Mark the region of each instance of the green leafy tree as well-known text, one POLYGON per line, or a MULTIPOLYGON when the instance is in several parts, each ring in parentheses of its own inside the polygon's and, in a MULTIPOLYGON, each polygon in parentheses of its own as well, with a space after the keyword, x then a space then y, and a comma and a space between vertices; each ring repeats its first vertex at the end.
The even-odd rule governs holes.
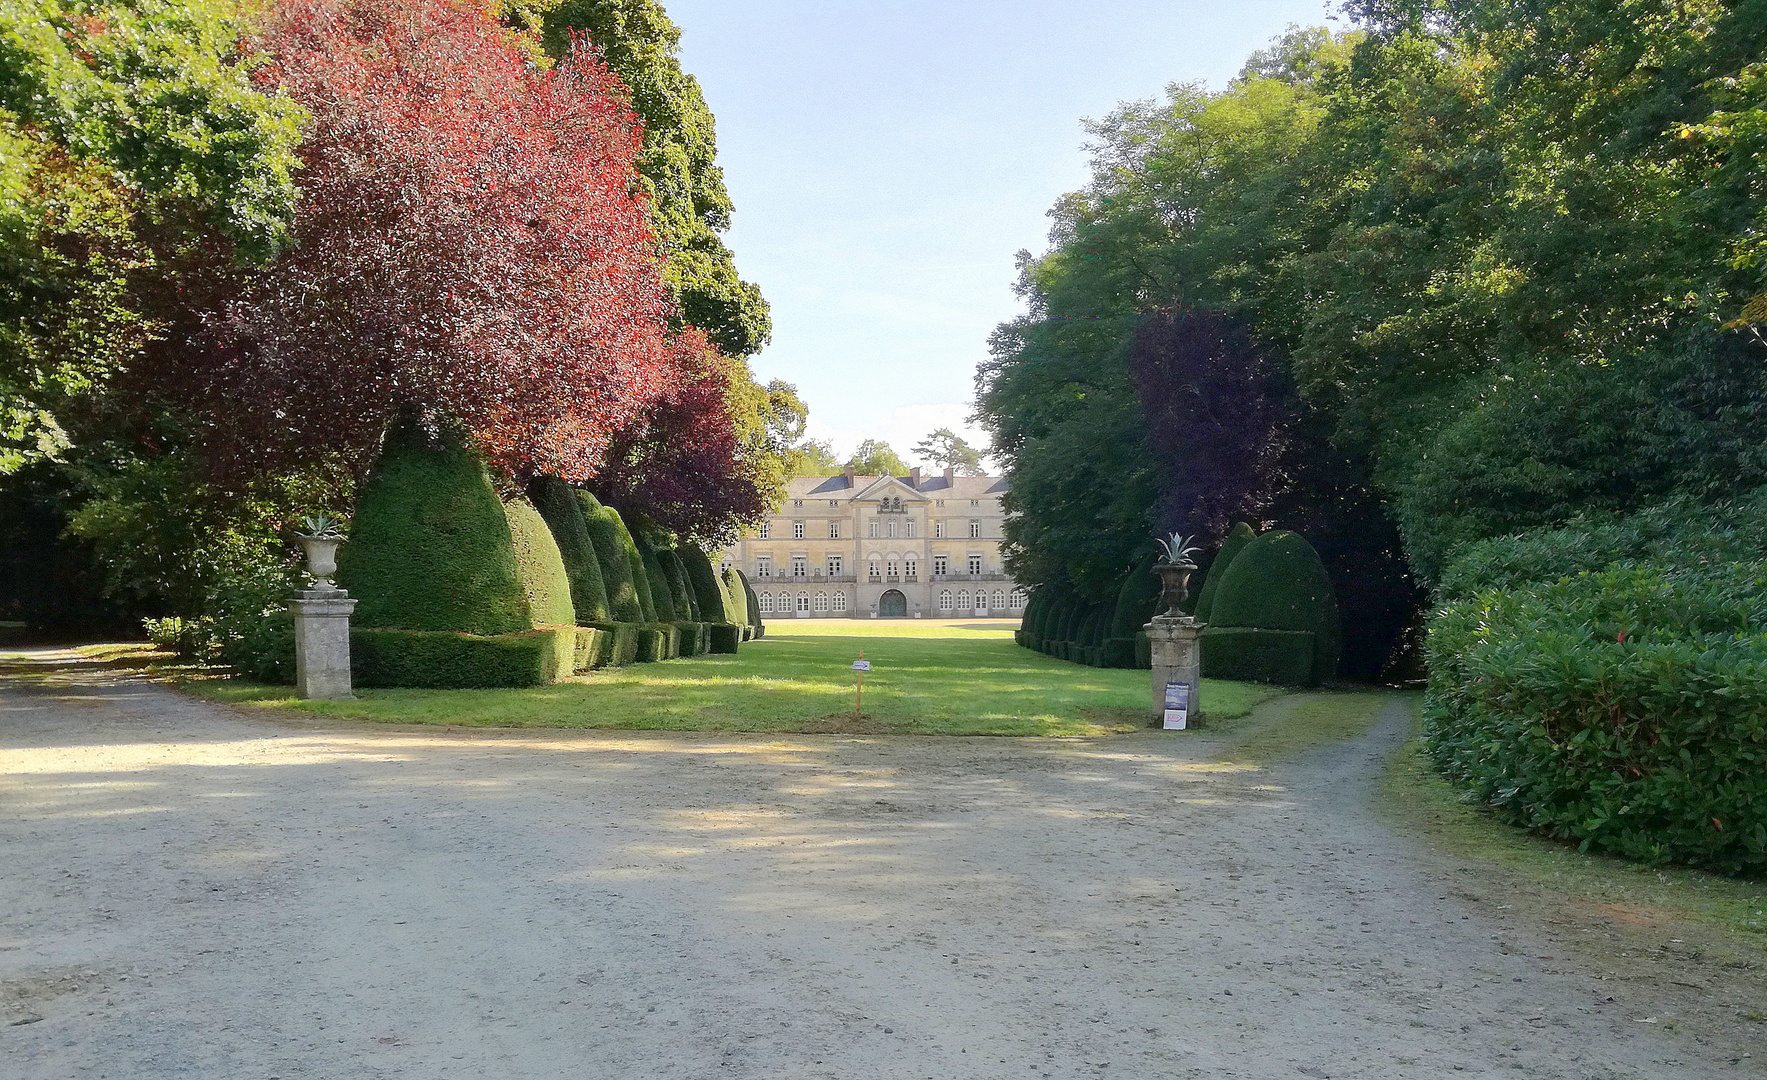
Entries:
POLYGON ((940 428, 935 430, 912 449, 918 459, 937 468, 952 468, 958 475, 973 476, 983 475, 983 455, 949 428, 940 428))
POLYGON ((0 473, 66 448, 71 437, 67 427, 158 327, 135 287, 201 247, 250 259, 268 257, 283 243, 295 200, 294 171, 303 110, 286 98, 253 86, 254 57, 243 48, 241 7, 223 0, 146 0, 140 3, 9 0, 0 9, 0 473))
POLYGON ((674 293, 682 320, 705 331, 724 354, 741 359, 754 355, 769 341, 771 328, 768 306, 755 285, 741 280, 721 236, 730 226, 733 207, 716 160, 715 122, 696 80, 682 69, 678 57, 680 32, 656 0, 540 0, 514 6, 511 21, 539 29, 545 48, 554 58, 567 55, 575 35, 586 35, 632 93, 632 106, 644 124, 644 149, 637 166, 652 202, 651 223, 665 254, 665 280, 674 293))
POLYGON ((843 467, 853 469, 856 474, 879 476, 898 476, 907 474, 909 468, 885 441, 872 439, 866 439, 860 443, 843 467))
POLYGON ((789 477, 808 476, 825 476, 834 474, 842 470, 842 465, 831 444, 823 440, 806 439, 787 449, 785 454, 786 472, 789 477))

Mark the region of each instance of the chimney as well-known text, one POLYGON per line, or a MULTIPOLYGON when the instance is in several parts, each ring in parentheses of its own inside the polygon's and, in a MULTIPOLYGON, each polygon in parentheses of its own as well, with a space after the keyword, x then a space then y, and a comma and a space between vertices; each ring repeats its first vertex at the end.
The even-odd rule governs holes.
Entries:
POLYGON ((848 488, 854 485, 855 471, 853 467, 849 466, 844 469, 843 475, 847 483, 848 488))
POLYGON ((943 475, 948 484, 954 477, 954 467, 945 467, 943 475))
POLYGON ((910 484, 915 490, 919 490, 922 476, 922 469, 917 466, 910 469, 909 476, 910 484))

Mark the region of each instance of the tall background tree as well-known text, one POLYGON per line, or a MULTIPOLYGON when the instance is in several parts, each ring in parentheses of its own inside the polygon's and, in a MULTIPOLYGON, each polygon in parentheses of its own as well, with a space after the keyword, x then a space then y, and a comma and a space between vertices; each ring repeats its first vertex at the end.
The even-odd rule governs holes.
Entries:
POLYGON ((843 466, 860 475, 887 476, 907 475, 908 466, 884 440, 866 439, 859 444, 843 466))
POLYGON ((952 468, 958 475, 974 476, 983 474, 983 454, 949 428, 938 428, 913 447, 913 452, 918 460, 934 468, 952 468))

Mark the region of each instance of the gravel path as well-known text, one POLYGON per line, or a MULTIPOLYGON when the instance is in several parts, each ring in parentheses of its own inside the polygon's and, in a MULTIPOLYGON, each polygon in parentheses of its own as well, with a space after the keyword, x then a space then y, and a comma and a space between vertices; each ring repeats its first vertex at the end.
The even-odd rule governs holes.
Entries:
POLYGON ((1397 697, 1369 735, 1268 771, 1211 765, 1205 737, 1159 734, 1067 741, 406 730, 291 722, 198 703, 43 650, 11 666, 38 674, 0 687, 0 1009, 0 1076, 24 1080, 82 1077, 329 1078, 1141 1078, 1712 1078, 1759 1074, 1747 1047, 1719 1046, 1648 1022, 1596 972, 1539 933, 1455 892, 1453 869, 1373 816, 1368 792, 1410 720, 1397 697))

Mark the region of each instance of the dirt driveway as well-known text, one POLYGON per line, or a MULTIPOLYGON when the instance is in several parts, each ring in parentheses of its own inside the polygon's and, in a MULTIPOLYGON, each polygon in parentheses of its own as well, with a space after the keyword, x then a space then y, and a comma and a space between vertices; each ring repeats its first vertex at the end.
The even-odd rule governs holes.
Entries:
POLYGON ((498 733, 299 725, 201 704, 41 652, 29 662, 40 674, 0 693, 0 1076, 28 1080, 80 1077, 327 1078, 1129 1078, 1717 1078, 1761 1074, 1754 1048, 1669 1029, 1546 934, 1466 894, 1464 877, 1373 815, 1369 790, 1410 720, 1397 697, 1370 735, 1267 771, 1211 764, 1207 738, 1156 733, 1090 741, 498 733))

